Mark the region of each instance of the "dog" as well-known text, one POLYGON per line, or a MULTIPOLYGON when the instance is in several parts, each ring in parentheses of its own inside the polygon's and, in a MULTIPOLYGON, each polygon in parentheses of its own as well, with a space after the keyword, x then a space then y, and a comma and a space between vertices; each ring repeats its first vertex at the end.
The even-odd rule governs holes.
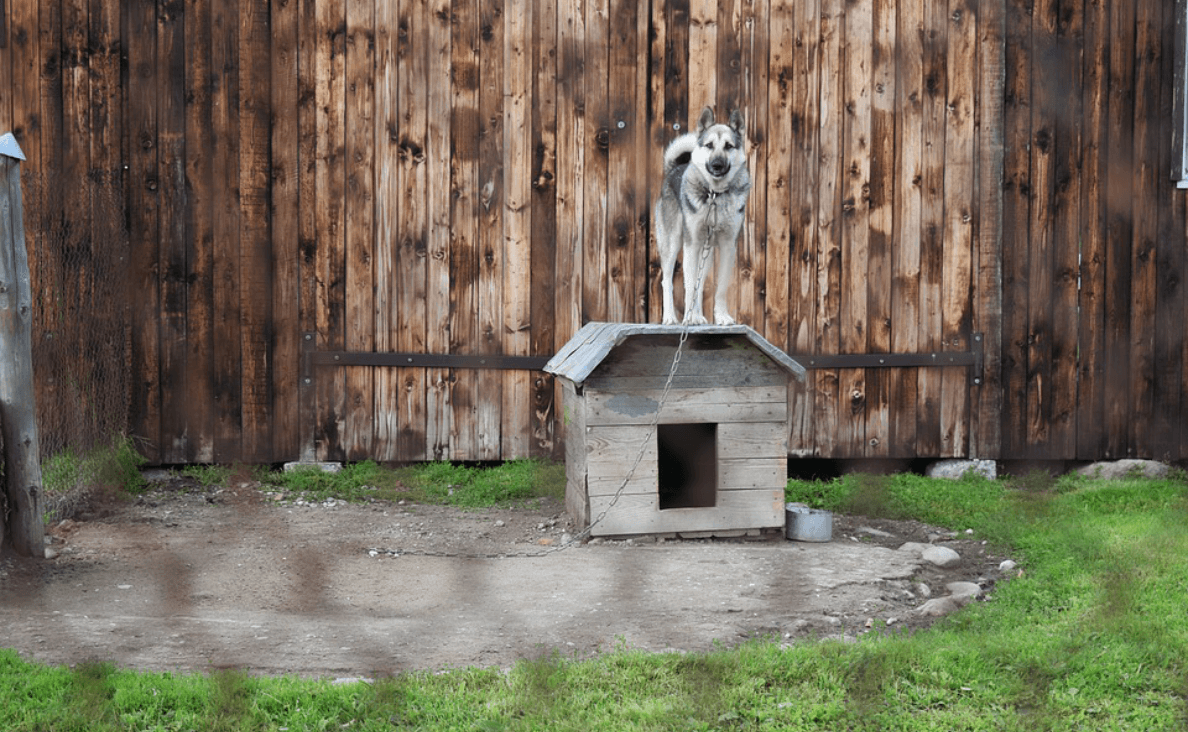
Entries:
POLYGON ((684 325, 707 324, 702 304, 705 281, 713 251, 717 252, 717 271, 713 314, 716 325, 729 325, 735 322, 727 310, 726 296, 735 264, 738 237, 743 223, 751 182, 744 146, 744 117, 738 109, 732 112, 727 123, 716 123, 713 110, 706 106, 699 118, 696 131, 679 136, 666 147, 664 154, 664 179, 654 212, 654 227, 661 261, 663 302, 662 322, 669 325, 678 323, 673 293, 673 278, 678 254, 682 254, 685 294, 684 325))

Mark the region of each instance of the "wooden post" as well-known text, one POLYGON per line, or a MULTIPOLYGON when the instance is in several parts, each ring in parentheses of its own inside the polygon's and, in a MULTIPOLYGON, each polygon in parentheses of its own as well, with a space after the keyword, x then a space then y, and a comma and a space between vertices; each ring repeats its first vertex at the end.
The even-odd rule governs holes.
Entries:
POLYGON ((0 428, 3 438, 4 493, 0 495, 0 544, 8 542, 19 555, 44 557, 44 526, 41 508, 42 479, 40 466, 31 352, 32 296, 23 222, 19 161, 25 158, 10 132, 0 138, 0 428))

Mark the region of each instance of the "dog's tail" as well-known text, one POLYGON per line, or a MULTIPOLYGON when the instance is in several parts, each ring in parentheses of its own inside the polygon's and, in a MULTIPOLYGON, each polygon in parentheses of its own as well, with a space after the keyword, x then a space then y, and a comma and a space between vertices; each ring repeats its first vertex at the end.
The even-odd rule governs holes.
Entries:
POLYGON ((686 133, 673 140, 666 148, 664 154, 664 168, 666 174, 679 166, 686 165, 691 161, 691 155, 698 143, 696 133, 686 133))

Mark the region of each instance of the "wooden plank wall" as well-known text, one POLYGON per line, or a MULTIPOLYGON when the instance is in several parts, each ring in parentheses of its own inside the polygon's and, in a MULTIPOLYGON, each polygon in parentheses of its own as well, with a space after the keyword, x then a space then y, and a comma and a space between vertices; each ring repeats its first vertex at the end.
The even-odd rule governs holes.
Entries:
MULTIPOLYGON (((560 453, 556 386, 539 372, 409 368, 324 368, 306 385, 300 366, 303 347, 330 349, 548 356, 587 320, 657 320, 660 270, 648 224, 664 145, 706 106, 745 110, 753 186, 731 299, 738 318, 793 354, 967 351, 982 332, 986 370, 974 386, 963 369, 853 369, 817 371, 789 407, 792 453, 828 457, 1188 457, 1188 341, 1184 339, 1186 197, 1168 181, 1173 22, 1170 2, 1099 3, 1088 0, 652 0, 285 0, 5 0, 0 126, 18 133, 30 173, 122 185, 132 249, 130 425, 154 463, 267 462, 295 459, 484 460, 560 453)), ((94 210, 79 186, 56 211, 26 217, 35 253, 37 224, 58 215, 86 228, 94 210)), ((33 267, 48 277, 59 264, 47 255, 33 267)))

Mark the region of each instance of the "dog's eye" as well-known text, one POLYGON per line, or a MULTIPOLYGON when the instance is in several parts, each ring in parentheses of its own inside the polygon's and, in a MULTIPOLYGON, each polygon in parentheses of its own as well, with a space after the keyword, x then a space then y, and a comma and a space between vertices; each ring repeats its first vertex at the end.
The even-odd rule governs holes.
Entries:
POLYGON ((733 150, 735 147, 735 145, 729 142, 725 142, 725 149, 728 150, 733 150))

